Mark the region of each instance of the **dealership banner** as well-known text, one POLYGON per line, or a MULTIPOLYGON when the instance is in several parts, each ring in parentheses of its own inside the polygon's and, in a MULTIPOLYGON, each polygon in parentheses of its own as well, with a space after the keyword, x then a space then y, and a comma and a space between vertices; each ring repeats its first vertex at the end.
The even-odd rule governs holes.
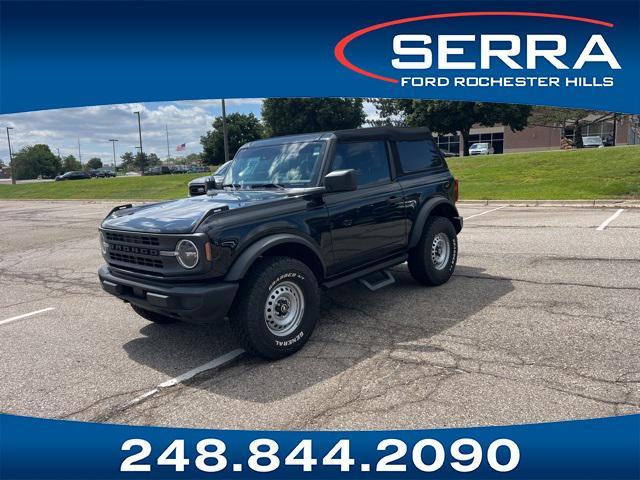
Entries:
POLYGON ((393 479, 432 478, 492 478, 637 479, 640 475, 640 415, 528 425, 422 430, 374 431, 239 431, 109 425, 13 416, 0 414, 0 478, 7 480, 22 479, 62 479, 227 478, 323 478, 393 479))
POLYGON ((591 108, 628 113, 640 113, 639 7, 637 1, 458 1, 436 2, 412 1, 340 1, 291 2, 275 1, 246 1, 40 2, 4 1, 0 13, 0 52, 2 59, 0 113, 126 102, 209 98, 325 96, 449 99, 591 108))

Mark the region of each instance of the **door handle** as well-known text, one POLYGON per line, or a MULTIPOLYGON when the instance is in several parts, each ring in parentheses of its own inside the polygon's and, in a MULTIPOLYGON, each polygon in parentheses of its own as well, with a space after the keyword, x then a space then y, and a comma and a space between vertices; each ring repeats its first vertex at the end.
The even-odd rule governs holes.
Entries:
POLYGON ((394 196, 391 197, 387 199, 387 203, 391 204, 395 204, 400 203, 403 199, 402 197, 394 196))

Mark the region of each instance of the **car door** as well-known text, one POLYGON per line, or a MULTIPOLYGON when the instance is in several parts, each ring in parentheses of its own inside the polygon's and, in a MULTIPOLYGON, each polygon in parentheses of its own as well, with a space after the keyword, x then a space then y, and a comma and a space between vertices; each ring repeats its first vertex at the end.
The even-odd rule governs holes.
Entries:
POLYGON ((340 142, 336 144, 328 171, 355 169, 358 181, 357 191, 328 193, 324 196, 329 215, 334 263, 328 273, 336 274, 391 255, 404 247, 406 240, 405 211, 402 205, 403 197, 402 189, 394 178, 389 157, 388 143, 383 140, 370 140, 353 142, 340 142))

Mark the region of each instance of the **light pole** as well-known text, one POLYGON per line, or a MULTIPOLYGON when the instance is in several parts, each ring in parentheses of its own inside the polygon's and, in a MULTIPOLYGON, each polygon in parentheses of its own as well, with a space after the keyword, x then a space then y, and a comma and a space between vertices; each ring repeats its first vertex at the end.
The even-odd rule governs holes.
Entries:
POLYGON ((222 113, 223 135, 225 162, 229 162, 229 150, 228 133, 226 115, 225 99, 221 99, 222 113))
POLYGON ((109 139, 110 142, 112 142, 113 152, 113 161, 114 171, 115 171, 117 167, 116 156, 115 146, 115 142, 118 142, 118 139, 109 139))
POLYGON ((9 130, 13 129, 13 127, 6 126, 8 127, 6 127, 8 146, 9 150, 10 162, 11 174, 12 184, 16 184, 15 172, 14 169, 12 153, 10 137, 9 130))
POLYGON ((142 145, 141 121, 140 115, 140 111, 137 111, 133 113, 137 115, 139 134, 139 139, 140 159, 140 163, 141 175, 144 175, 144 155, 142 145))
POLYGON ((78 153, 80 166, 82 169, 82 163, 81 150, 80 139, 78 136, 78 153))

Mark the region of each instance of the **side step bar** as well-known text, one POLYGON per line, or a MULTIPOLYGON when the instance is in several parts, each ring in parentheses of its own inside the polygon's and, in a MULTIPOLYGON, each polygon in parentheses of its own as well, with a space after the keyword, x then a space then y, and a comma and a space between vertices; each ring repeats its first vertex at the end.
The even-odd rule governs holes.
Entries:
POLYGON ((376 291, 389 285, 395 283, 395 279, 388 269, 384 269, 370 275, 366 277, 360 278, 358 281, 368 289, 371 291, 376 291), (378 273, 384 277, 376 282, 375 275, 376 277, 378 273))
POLYGON ((322 284, 323 287, 329 289, 360 278, 366 277, 372 274, 389 268, 402 263, 406 261, 408 257, 407 253, 399 256, 391 258, 385 261, 377 263, 361 270, 354 272, 338 278, 327 281, 322 284))

